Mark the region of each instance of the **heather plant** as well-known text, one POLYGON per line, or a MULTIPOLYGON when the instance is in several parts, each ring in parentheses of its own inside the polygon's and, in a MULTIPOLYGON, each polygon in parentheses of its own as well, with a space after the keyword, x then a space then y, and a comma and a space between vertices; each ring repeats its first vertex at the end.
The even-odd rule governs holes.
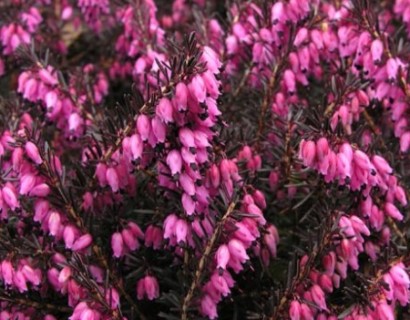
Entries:
POLYGON ((408 319, 410 295, 409 211, 410 181, 410 1, 332 0, 223 1, 211 0, 2 0, 0 10, 0 320, 41 319, 101 320, 106 319, 289 319, 294 320, 379 319, 408 319))

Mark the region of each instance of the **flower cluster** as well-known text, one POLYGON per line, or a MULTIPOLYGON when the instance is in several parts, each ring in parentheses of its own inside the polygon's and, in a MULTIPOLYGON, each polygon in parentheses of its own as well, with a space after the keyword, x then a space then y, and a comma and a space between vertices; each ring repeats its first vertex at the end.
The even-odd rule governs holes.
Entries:
POLYGON ((407 316, 410 294, 408 239, 408 198, 410 194, 410 93, 408 48, 410 44, 410 1, 403 0, 372 2, 365 0, 280 0, 276 1, 158 0, 116 1, 112 0, 5 0, 0 3, 0 227, 0 319, 176 319, 214 319, 227 317, 305 320, 316 319, 392 319, 407 316))

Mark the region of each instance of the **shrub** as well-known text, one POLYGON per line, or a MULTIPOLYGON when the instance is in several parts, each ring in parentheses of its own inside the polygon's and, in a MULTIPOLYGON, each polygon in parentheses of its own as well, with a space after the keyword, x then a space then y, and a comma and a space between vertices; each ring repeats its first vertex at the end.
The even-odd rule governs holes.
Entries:
POLYGON ((410 179, 410 87, 409 83, 410 1, 330 0, 249 1, 157 0, 3 0, 0 6, 0 319, 201 319, 406 319, 410 294, 407 203, 410 179))

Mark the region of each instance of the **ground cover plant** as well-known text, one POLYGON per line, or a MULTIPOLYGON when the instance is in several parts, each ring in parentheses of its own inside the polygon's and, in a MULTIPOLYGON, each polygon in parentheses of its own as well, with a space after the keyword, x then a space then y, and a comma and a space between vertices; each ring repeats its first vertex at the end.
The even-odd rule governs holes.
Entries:
POLYGON ((0 5, 0 320, 45 319, 97 320, 102 319, 321 319, 409 319, 410 271, 408 199, 410 195, 410 0, 282 0, 274 1, 248 0, 1 0, 0 5))

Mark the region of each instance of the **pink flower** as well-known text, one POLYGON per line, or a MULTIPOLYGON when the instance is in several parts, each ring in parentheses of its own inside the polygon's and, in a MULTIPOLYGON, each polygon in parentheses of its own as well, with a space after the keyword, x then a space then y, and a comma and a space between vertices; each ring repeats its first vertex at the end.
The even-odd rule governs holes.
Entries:
POLYGON ((159 143, 164 143, 166 139, 166 127, 159 117, 154 117, 151 122, 152 132, 153 132, 156 139, 159 143))
POLYGON ((228 296, 231 291, 230 290, 227 282, 224 276, 221 275, 216 272, 215 271, 211 277, 211 283, 216 290, 225 297, 228 296))
POLYGON ((30 190, 29 195, 32 197, 36 196, 39 197, 46 197, 50 192, 50 187, 45 183, 41 183, 37 185, 30 190))
POLYGON ((177 220, 178 222, 178 217, 174 214, 169 214, 165 220, 163 224, 163 228, 164 232, 163 235, 164 239, 169 239, 175 235, 175 231, 177 220))
POLYGON ((103 163, 98 163, 96 167, 96 171, 95 174, 101 187, 105 187, 107 184, 107 166, 103 163))
POLYGON ((314 318, 313 314, 311 310, 308 305, 307 305, 303 303, 301 305, 301 310, 300 315, 301 313, 301 319, 308 320, 313 320, 314 318))
POLYGON ((138 281, 137 286, 137 296, 139 300, 143 300, 145 296, 148 300, 153 300, 159 297, 159 285, 157 279, 152 276, 148 275, 138 281))
POLYGON ((277 246, 279 241, 279 237, 278 232, 275 226, 271 225, 267 228, 267 232, 264 237, 264 242, 266 245, 272 257, 276 257, 277 250, 277 246))
POLYGON ((175 89, 175 93, 174 100, 173 100, 177 110, 180 111, 184 111, 187 109, 188 93, 188 89, 186 85, 182 82, 180 82, 176 85, 175 89))
POLYGON ((5 284, 10 286, 11 285, 13 284, 13 279, 14 269, 10 261, 6 260, 3 260, 1 264, 1 268, 0 269, 3 280, 5 284))
POLYGON ((291 320, 300 320, 301 318, 301 306, 299 302, 295 300, 293 300, 290 305, 289 312, 289 316, 291 320))
POLYGON ((400 138, 400 151, 404 153, 408 151, 410 148, 410 131, 406 131, 408 132, 403 133, 400 138))
POLYGON ((61 223, 61 217, 59 213, 54 211, 54 212, 51 213, 48 219, 48 225, 49 231, 51 235, 56 236, 58 235, 62 226, 61 223))
POLYGON ((182 219, 178 219, 178 220, 175 225, 175 233, 177 244, 186 243, 187 236, 188 232, 188 225, 186 221, 182 219))
POLYGON ((243 263, 247 261, 249 258, 249 257, 246 252, 246 250, 242 242, 236 239, 233 239, 229 241, 228 245, 230 256, 231 256, 237 259, 241 262, 243 263))
POLYGON ((90 234, 85 234, 78 238, 74 243, 71 249, 75 252, 81 251, 89 246, 92 242, 92 238, 90 234))
POLYGON ((113 251, 113 256, 117 258, 119 258, 123 255, 124 251, 124 245, 122 236, 120 232, 116 232, 112 235, 111 240, 111 247, 113 251))
POLYGON ((371 53, 373 60, 376 63, 380 63, 384 48, 382 41, 378 39, 377 39, 373 41, 371 45, 371 53))
POLYGON ((372 162, 379 172, 385 174, 390 174, 394 171, 393 170, 390 166, 385 159, 380 156, 376 155, 375 154, 372 158, 372 162))
POLYGON ((171 171, 171 174, 174 175, 181 173, 182 165, 182 158, 180 152, 177 150, 171 150, 168 154, 166 160, 166 162, 171 171))
POLYGON ((184 127, 179 130, 179 139, 182 145, 186 147, 187 148, 194 148, 196 147, 195 142, 194 135, 192 131, 188 128, 184 127))
POLYGON ((142 140, 145 141, 147 140, 150 135, 152 129, 150 120, 149 120, 148 116, 144 115, 145 114, 140 114, 137 119, 137 128, 138 132, 140 135, 142 140))
POLYGON ((394 81, 397 77, 398 72, 399 68, 399 65, 396 60, 397 59, 391 58, 390 57, 387 61, 386 66, 386 70, 390 81, 394 81))
POLYGON ((323 291, 317 284, 313 285, 311 289, 312 299, 321 310, 327 310, 325 295, 323 291))
POLYGON ((26 280, 30 282, 35 286, 36 286, 40 285, 41 281, 42 275, 41 271, 38 269, 35 270, 28 265, 24 265, 21 270, 26 280))
POLYGON ((217 264, 217 268, 219 268, 223 270, 225 270, 230 258, 230 254, 228 246, 223 244, 224 245, 219 246, 215 255, 216 260, 217 264))
POLYGON ((124 243, 127 247, 129 250, 134 251, 140 247, 137 237, 130 228, 126 228, 121 231, 121 235, 124 243))
POLYGON ((34 187, 36 183, 36 179, 34 175, 30 174, 25 174, 27 175, 22 176, 20 180, 20 188, 19 192, 21 195, 25 195, 29 193, 30 190, 34 187))
POLYGON ((65 266, 60 272, 58 279, 58 281, 62 284, 66 283, 71 276, 72 272, 71 273, 71 268, 69 266, 65 266))
POLYGON ((106 172, 106 180, 108 184, 111 188, 113 192, 117 192, 119 189, 119 178, 115 168, 111 167, 109 167, 106 172))
POLYGON ((156 108, 156 113, 159 118, 163 120, 162 121, 166 123, 170 123, 174 121, 172 113, 173 113, 173 108, 171 102, 168 98, 161 98, 156 108))
POLYGON ((388 320, 394 320, 395 318, 394 313, 391 306, 387 305, 387 303, 385 302, 381 302, 377 304, 376 309, 377 315, 379 319, 388 320))
POLYGON ((23 273, 20 271, 15 271, 13 274, 13 283, 14 285, 19 291, 21 293, 28 291, 27 283, 23 273))
POLYGON ((291 95, 295 93, 296 89, 296 83, 295 74, 289 69, 284 72, 284 82, 286 86, 288 91, 291 95))
POLYGON ((299 155, 305 166, 310 167, 314 165, 316 157, 316 146, 314 141, 305 141, 303 139, 300 145, 300 153, 299 155))
POLYGON ((77 237, 77 232, 76 228, 70 225, 68 225, 64 227, 63 236, 66 248, 71 249, 77 237))
POLYGON ((385 205, 385 213, 389 216, 400 221, 403 220, 403 216, 394 204, 387 202, 385 205))
POLYGON ((410 281, 408 273, 404 270, 404 266, 402 263, 398 263, 390 268, 389 273, 394 281, 398 284, 405 286, 407 288, 409 287, 410 283, 410 281))
POLYGON ((43 161, 41 157, 38 149, 36 145, 30 141, 27 141, 25 145, 25 150, 27 155, 32 161, 38 165, 40 165, 43 161))
POLYGON ((206 88, 205 83, 204 81, 200 75, 195 75, 192 79, 190 83, 188 84, 188 88, 191 96, 199 102, 201 103, 205 101, 206 95, 206 88))
POLYGON ((271 20, 274 25, 278 23, 279 22, 283 22, 287 20, 286 12, 285 11, 284 5, 283 3, 279 1, 274 4, 271 9, 271 20))
POLYGON ((204 46, 203 50, 203 54, 201 58, 206 62, 206 66, 209 71, 215 74, 216 74, 220 73, 219 69, 221 68, 222 64, 218 57, 217 53, 210 47, 208 46, 204 46))
POLYGON ((194 214, 196 206, 196 204, 194 200, 193 200, 191 196, 184 192, 181 200, 183 207, 187 215, 191 215, 194 214))
POLYGON ((297 47, 299 46, 307 40, 308 40, 309 32, 306 28, 300 28, 295 37, 293 44, 297 47))
POLYGON ((183 190, 185 191, 185 193, 191 196, 195 195, 196 190, 194 182, 191 177, 187 174, 186 173, 182 173, 179 178, 179 181, 183 190))
POLYGON ((210 318, 211 319, 216 319, 218 315, 217 312, 216 304, 213 300, 209 295, 204 295, 201 300, 201 310, 202 314, 210 318))
POLYGON ((141 138, 140 135, 136 134, 135 134, 130 137, 130 144, 133 161, 134 160, 140 159, 143 153, 144 146, 141 138))
POLYGON ((145 246, 148 247, 153 247, 153 249, 157 250, 161 248, 163 239, 162 232, 160 228, 153 225, 149 225, 145 233, 145 246))
POLYGON ((106 290, 105 297, 105 299, 112 309, 114 309, 118 308, 120 302, 120 298, 119 294, 117 290, 113 288, 109 288, 111 289, 106 290))

